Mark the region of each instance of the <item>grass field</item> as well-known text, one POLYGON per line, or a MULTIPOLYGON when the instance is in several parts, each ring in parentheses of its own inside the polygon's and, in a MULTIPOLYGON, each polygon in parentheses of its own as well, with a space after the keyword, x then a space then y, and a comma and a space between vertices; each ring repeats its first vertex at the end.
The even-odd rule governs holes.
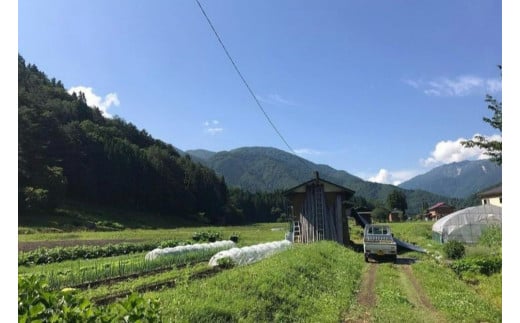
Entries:
MULTIPOLYGON (((474 274, 471 281, 458 276, 447 264, 442 251, 442 245, 431 240, 431 222, 391 223, 395 237, 424 247, 429 253, 408 252, 400 254, 398 263, 365 264, 362 254, 333 242, 321 242, 308 245, 295 245, 290 249, 253 264, 245 266, 224 268, 218 271, 210 271, 206 260, 150 274, 143 273, 127 278, 105 282, 77 290, 76 293, 94 301, 128 294, 132 291, 142 291, 145 298, 157 299, 165 321, 186 322, 335 322, 500 322, 502 310, 501 272, 490 275, 474 274)), ((70 232, 37 232, 19 235, 19 243, 67 242, 77 244, 90 240, 156 241, 165 240, 190 240, 195 232, 220 232, 225 240, 234 233, 239 235, 239 247, 284 239, 288 223, 265 223, 246 226, 222 227, 188 227, 168 229, 129 229, 107 232, 82 231, 70 232)), ((108 267, 121 262, 142 261, 146 252, 89 260, 78 260, 42 265, 19 266, 19 275, 65 273, 91 267, 108 267)), ((351 239, 357 243, 361 237, 361 227, 351 226, 351 239)), ((486 254, 490 250, 482 247, 467 247, 469 254, 486 254)))
POLYGON ((288 251, 283 252, 261 262, 227 271, 209 279, 185 285, 169 291, 150 293, 147 296, 160 298, 166 315, 180 322, 211 322, 234 321, 259 322, 304 321, 313 322, 338 322, 342 310, 352 304, 363 265, 361 255, 352 252, 333 242, 321 242, 310 245, 299 245, 288 251))
POLYGON ((31 242, 36 241, 40 242, 55 241, 78 240, 110 240, 137 241, 180 240, 187 240, 191 239, 194 233, 199 232, 213 231, 222 233, 222 236, 226 239, 234 233, 238 233, 240 239, 238 243, 247 245, 270 241, 283 240, 289 227, 288 223, 263 223, 244 226, 232 226, 212 227, 208 226, 202 227, 185 227, 170 229, 127 229, 120 231, 109 231, 105 232, 87 231, 66 232, 62 233, 54 232, 40 232, 28 234, 18 234, 18 242, 31 242))

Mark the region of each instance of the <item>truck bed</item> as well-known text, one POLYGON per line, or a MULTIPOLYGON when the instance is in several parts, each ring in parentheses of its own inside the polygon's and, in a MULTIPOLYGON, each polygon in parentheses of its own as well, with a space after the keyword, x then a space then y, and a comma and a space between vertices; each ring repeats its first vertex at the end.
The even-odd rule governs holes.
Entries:
POLYGON ((364 235, 363 244, 365 259, 368 263, 368 258, 389 258, 395 262, 397 258, 397 245, 393 238, 389 227, 383 226, 370 225, 365 228, 364 235), (381 232, 385 234, 377 234, 381 232))

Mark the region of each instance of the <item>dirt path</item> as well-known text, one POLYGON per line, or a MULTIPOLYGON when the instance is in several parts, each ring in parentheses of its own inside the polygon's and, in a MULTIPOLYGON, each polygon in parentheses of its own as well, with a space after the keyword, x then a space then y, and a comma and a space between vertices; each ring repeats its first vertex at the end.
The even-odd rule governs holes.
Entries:
POLYGON ((362 281, 357 298, 357 303, 358 305, 352 313, 348 313, 344 318, 343 322, 356 323, 364 323, 371 322, 371 308, 375 307, 376 300, 375 285, 377 268, 377 264, 368 264, 369 268, 362 277, 362 281))
POLYGON ((371 307, 375 305, 375 281, 377 268, 377 264, 370 264, 369 269, 366 274, 361 285, 359 294, 357 299, 359 304, 366 307, 371 307))
POLYGON ((441 322, 439 323, 447 322, 445 318, 434 308, 429 299, 425 293, 422 287, 416 279, 413 273, 413 271, 410 265, 403 265, 399 267, 400 271, 404 274, 405 279, 401 283, 405 286, 408 293, 408 298, 417 308, 425 313, 425 316, 431 318, 435 322, 441 322))
POLYGON ((396 290, 400 290, 404 298, 406 298, 409 305, 409 314, 413 314, 413 318, 421 317, 424 322, 438 322, 442 323, 447 322, 443 315, 436 310, 425 293, 422 287, 415 277, 413 271, 410 261, 401 261, 396 264, 392 264, 391 267, 383 267, 381 272, 378 271, 379 266, 384 264, 372 263, 367 264, 368 267, 362 277, 356 304, 350 308, 349 312, 343 315, 343 322, 358 323, 375 322, 381 320, 382 307, 377 308, 376 306, 388 306, 383 304, 378 304, 378 296, 376 287, 382 282, 386 281, 387 287, 389 282, 395 286, 396 290))

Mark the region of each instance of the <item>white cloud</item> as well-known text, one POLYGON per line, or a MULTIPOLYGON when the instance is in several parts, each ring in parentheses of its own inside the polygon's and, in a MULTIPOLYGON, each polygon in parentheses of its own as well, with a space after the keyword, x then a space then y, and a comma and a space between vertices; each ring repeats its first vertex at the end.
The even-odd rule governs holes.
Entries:
POLYGON ((216 120, 213 120, 209 121, 205 121, 204 123, 205 129, 203 130, 211 135, 215 135, 224 131, 224 129, 223 127, 219 127, 220 121, 216 120))
POLYGON ((321 151, 313 150, 315 149, 305 148, 299 148, 301 149, 296 149, 293 151, 297 154, 302 155, 321 155, 322 153, 321 151))
POLYGON ((387 169, 381 168, 377 174, 367 179, 368 181, 385 184, 399 185, 401 183, 410 179, 415 176, 419 174, 419 171, 415 170, 388 171, 387 169))
POLYGON ((443 78, 435 81, 430 81, 427 85, 428 89, 424 90, 426 94, 440 96, 463 96, 471 94, 473 90, 478 88, 482 88, 484 83, 483 79, 477 77, 471 76, 460 76, 454 79, 443 78))
POLYGON ((285 98, 284 99, 281 95, 274 93, 275 94, 272 93, 267 95, 267 97, 265 97, 257 95, 258 100, 265 103, 270 104, 276 105, 281 106, 279 105, 292 106, 296 106, 296 103, 285 98))
POLYGON ((390 173, 385 169, 380 169, 378 173, 376 175, 369 178, 368 177, 368 181, 379 183, 389 183, 390 175, 390 173))
POLYGON ((403 82, 411 86, 411 87, 418 88, 419 88, 419 87, 422 82, 417 80, 406 79, 404 80, 403 81, 403 82))
POLYGON ((84 93, 87 103, 91 107, 98 107, 104 116, 108 118, 112 118, 112 114, 108 113, 108 109, 112 106, 119 106, 120 102, 116 93, 109 93, 103 98, 95 94, 92 87, 78 86, 72 87, 67 91, 71 95, 74 91, 77 95, 80 92, 84 93))
MULTIPOLYGON (((431 167, 454 162, 459 162, 464 160, 487 159, 490 157, 485 154, 485 150, 478 147, 467 148, 462 146, 461 142, 469 139, 461 138, 454 140, 447 140, 438 142, 428 158, 419 160, 424 167, 431 167)), ((489 137, 483 136, 488 140, 494 140, 501 141, 501 135, 487 136, 489 137)), ((475 134, 473 140, 478 134, 475 134)))
POLYGON ((426 95, 433 96, 440 96, 441 94, 441 92, 437 90, 433 89, 428 89, 423 91, 426 95))
POLYGON ((502 88, 502 84, 501 80, 495 79, 487 79, 486 82, 487 90, 492 93, 496 93, 500 92, 502 88))
POLYGON ((296 105, 291 101, 281 97, 279 94, 269 94, 269 96, 268 97, 275 102, 286 105, 296 105))
POLYGON ((217 128, 207 128, 206 131, 207 132, 211 134, 211 135, 215 135, 219 133, 223 132, 224 129, 220 127, 215 127, 217 128))
POLYGON ((454 80, 447 79, 443 79, 441 84, 439 88, 444 92, 449 95, 460 96, 468 95, 472 89, 482 87, 485 82, 480 78, 472 76, 461 76, 454 80))
POLYGON ((487 79, 471 75, 464 75, 453 78, 439 78, 428 81, 406 79, 402 82, 412 87, 420 90, 427 95, 432 96, 465 96, 475 94, 481 94, 482 92, 497 93, 501 91, 502 85, 500 79, 493 78, 487 79))

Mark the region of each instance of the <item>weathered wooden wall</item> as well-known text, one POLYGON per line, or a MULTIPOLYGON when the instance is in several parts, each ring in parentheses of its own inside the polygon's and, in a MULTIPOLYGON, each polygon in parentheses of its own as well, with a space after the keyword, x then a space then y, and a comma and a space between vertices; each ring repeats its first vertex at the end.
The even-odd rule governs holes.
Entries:
POLYGON ((295 208, 295 212, 299 212, 300 230, 300 242, 307 243, 322 240, 332 240, 344 244, 344 239, 343 217, 342 212, 343 208, 342 203, 343 202, 341 194, 335 193, 325 193, 323 185, 319 184, 307 185, 305 196, 300 207, 295 208))

